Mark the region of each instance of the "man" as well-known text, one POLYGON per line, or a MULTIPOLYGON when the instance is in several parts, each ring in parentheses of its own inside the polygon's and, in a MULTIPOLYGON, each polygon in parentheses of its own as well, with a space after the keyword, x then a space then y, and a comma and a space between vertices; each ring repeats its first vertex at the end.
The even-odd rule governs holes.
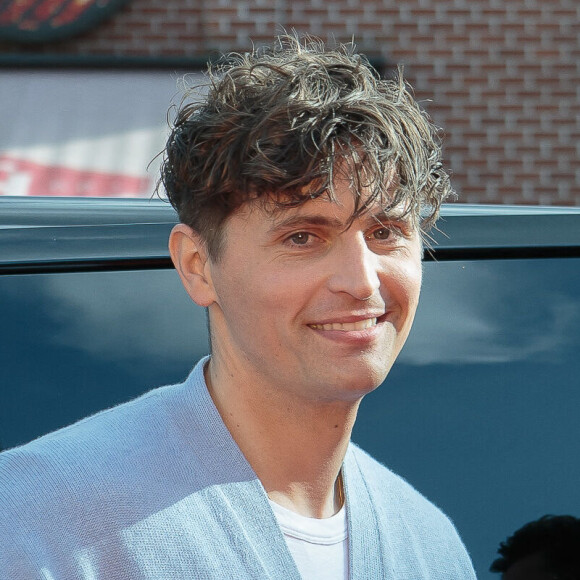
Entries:
POLYGON ((580 519, 569 515, 546 515, 537 520, 525 524, 504 542, 501 542, 498 552, 500 556, 491 564, 490 571, 502 574, 502 580, 578 580, 580 576, 580 519))
POLYGON ((471 562, 451 522, 411 487, 349 442, 360 399, 383 382, 408 336, 418 302, 421 279, 421 227, 433 222, 450 186, 441 162, 436 133, 400 80, 380 81, 362 58, 344 49, 327 51, 318 43, 285 36, 271 49, 237 56, 211 79, 208 96, 200 102, 186 103, 179 111, 166 150, 161 179, 181 221, 172 232, 169 244, 174 264, 191 299, 208 309, 212 355, 199 362, 185 383, 160 389, 4 455, 0 464, 0 577, 14 579, 165 578, 474 579, 471 562))

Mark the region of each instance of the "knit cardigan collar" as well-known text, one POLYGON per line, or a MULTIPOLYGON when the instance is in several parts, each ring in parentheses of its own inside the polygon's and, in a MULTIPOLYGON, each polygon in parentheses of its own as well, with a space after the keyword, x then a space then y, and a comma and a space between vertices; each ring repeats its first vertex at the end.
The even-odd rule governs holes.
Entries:
MULTIPOLYGON (((300 580, 300 576, 269 503, 267 495, 260 481, 229 432, 209 394, 204 378, 203 369, 208 357, 198 363, 183 386, 190 403, 183 407, 182 429, 194 430, 196 437, 191 442, 192 450, 199 458, 201 445, 201 456, 207 458, 205 466, 215 482, 219 482, 225 500, 244 521, 245 538, 240 538, 250 558, 255 564, 256 577, 286 578, 290 580, 300 580)), ((381 547, 380 528, 370 495, 352 449, 353 444, 349 444, 342 468, 347 510, 349 566, 351 579, 355 569, 359 578, 384 577, 377 572, 391 567, 386 562, 376 562, 385 552, 381 547)))

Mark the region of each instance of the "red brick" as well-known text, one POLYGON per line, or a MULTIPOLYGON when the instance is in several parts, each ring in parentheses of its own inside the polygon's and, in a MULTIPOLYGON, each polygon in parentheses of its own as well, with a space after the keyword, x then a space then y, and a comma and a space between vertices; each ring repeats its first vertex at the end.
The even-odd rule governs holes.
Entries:
POLYGON ((457 8, 452 6, 445 9, 444 12, 446 18, 452 21, 456 18, 461 18, 459 19, 468 18, 473 18, 473 11, 469 9, 463 8, 457 8))
MULTIPOLYGON (((398 7, 394 5, 383 4, 375 6, 374 11, 377 18, 388 19, 394 21, 398 21, 400 16, 400 11, 398 7)), ((355 7, 356 13, 359 13, 359 9, 355 7)), ((340 10, 342 13, 342 7, 340 10)))
POLYGON ((328 8, 320 8, 312 6, 308 6, 303 8, 300 12, 308 17, 321 18, 325 18, 328 14, 328 8))

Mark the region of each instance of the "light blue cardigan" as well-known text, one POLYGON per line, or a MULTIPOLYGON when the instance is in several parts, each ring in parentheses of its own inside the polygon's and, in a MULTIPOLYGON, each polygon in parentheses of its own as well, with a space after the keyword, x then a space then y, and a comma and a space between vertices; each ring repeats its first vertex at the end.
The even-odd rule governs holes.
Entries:
MULTIPOLYGON (((0 454, 0 579, 5 580, 117 580, 272 579, 299 580, 299 575, 259 480, 231 437, 206 389, 201 360, 185 383, 156 389, 133 401, 101 413, 21 447, 0 454)), ((475 579, 470 560, 452 524, 441 512, 398 477, 351 444, 345 458, 343 469, 346 495, 351 579, 475 579)))

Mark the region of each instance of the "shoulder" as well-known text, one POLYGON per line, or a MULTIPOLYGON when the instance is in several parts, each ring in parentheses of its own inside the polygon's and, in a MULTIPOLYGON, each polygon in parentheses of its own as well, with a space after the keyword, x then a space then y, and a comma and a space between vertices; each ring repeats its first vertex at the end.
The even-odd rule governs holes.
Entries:
POLYGON ((396 504, 403 509, 431 513, 436 516, 440 516, 447 519, 441 511, 404 479, 376 460, 356 445, 351 443, 349 451, 364 480, 365 485, 375 500, 378 507, 386 504, 393 505, 393 499, 397 499, 396 504))
MULTIPOLYGON (((27 559, 35 565, 50 560, 64 566, 78 553, 85 552, 89 545, 105 567, 117 560, 109 560, 112 551, 118 550, 120 560, 131 555, 132 545, 157 546, 158 542, 168 540, 164 532, 169 525, 201 539, 213 525, 214 535, 219 529, 229 502, 216 509, 223 496, 220 492, 211 493, 216 483, 232 482, 227 491, 237 501, 248 496, 253 510, 261 496, 251 468, 233 441, 212 402, 201 373, 195 370, 184 383, 156 389, 130 402, 100 413, 25 445, 0 454, 0 577, 13 577, 4 570, 22 569, 27 559)), ((39 571, 35 567, 36 573, 25 571, 18 578, 36 577, 39 571)), ((63 572, 62 578, 74 576, 63 572)))
POLYGON ((371 510, 383 537, 388 538, 388 542, 397 554, 408 554, 408 560, 425 560, 424 564, 436 569, 440 568, 450 573, 449 577, 473 578, 473 571, 469 557, 453 523, 440 509, 425 497, 404 479, 374 459, 355 445, 351 443, 345 464, 355 473, 352 478, 356 483, 357 488, 353 492, 368 495, 371 506, 371 510), (432 561, 427 562, 426 554, 433 554, 432 561))
POLYGON ((132 401, 101 412, 19 447, 7 450, 0 454, 0 507, 4 508, 10 500, 16 501, 23 495, 30 494, 36 497, 42 495, 48 499, 71 492, 84 481, 95 483, 114 468, 120 469, 122 463, 130 460, 131 455, 139 452, 137 441, 143 441, 152 431, 154 408, 158 411, 163 398, 164 388, 146 394, 132 401), (108 470, 102 469, 106 463, 108 470))
POLYGON ((353 444, 350 450, 364 481, 364 484, 372 499, 375 510, 388 512, 390 518, 396 517, 405 519, 407 523, 424 527, 430 527, 443 528, 455 534, 455 529, 446 515, 402 477, 398 475, 377 461, 364 451, 353 444))
POLYGON ((194 371, 185 383, 157 388, 134 400, 101 412, 22 446, 7 450, 0 455, 0 559, 7 556, 10 542, 24 553, 30 554, 49 546, 56 551, 85 542, 89 545, 115 536, 119 531, 157 511, 178 498, 186 496, 195 484, 207 481, 206 459, 192 442, 208 436, 195 432, 195 426, 204 420, 203 399, 194 371))
POLYGON ((37 439, 27 444, 4 451, 0 455, 0 474, 12 473, 16 475, 33 469, 37 462, 42 469, 49 468, 52 461, 58 461, 54 466, 59 466, 58 459, 61 455, 67 458, 67 463, 71 463, 78 456, 92 453, 101 446, 121 447, 123 440, 130 440, 136 431, 146 430, 148 421, 154 408, 159 409, 159 404, 167 387, 163 387, 149 392, 131 401, 100 412, 37 439), (123 439, 118 437, 122 431, 123 439))
POLYGON ((27 512, 33 520, 41 511, 54 509, 57 519, 62 506, 73 505, 82 510, 83 498, 90 498, 108 505, 103 493, 112 493, 132 497, 138 480, 149 481, 154 477, 153 466, 163 472, 181 452, 186 439, 180 426, 181 416, 187 409, 195 406, 191 400, 194 396, 188 382, 155 389, 131 401, 103 411, 24 445, 0 453, 0 526, 13 512, 22 521, 27 512), (26 501, 32 497, 36 501, 26 501))
POLYGON ((126 459, 135 444, 144 447, 149 453, 154 443, 163 441, 168 430, 177 428, 184 413, 204 405, 202 394, 203 381, 202 360, 194 369, 185 382, 156 388, 130 401, 99 412, 68 426, 43 436, 27 444, 0 453, 0 481, 10 473, 21 479, 28 472, 32 472, 36 469, 42 473, 49 473, 51 469, 59 470, 74 469, 78 464, 76 460, 86 459, 88 464, 114 460, 117 454, 126 459))

